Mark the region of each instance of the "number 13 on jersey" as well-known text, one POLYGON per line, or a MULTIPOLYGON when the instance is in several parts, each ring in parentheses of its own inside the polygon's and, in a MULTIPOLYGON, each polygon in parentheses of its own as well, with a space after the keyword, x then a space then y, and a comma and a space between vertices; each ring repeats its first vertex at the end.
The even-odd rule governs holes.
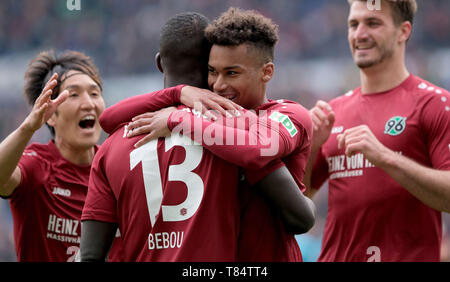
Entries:
POLYGON ((184 148, 186 155, 185 159, 181 164, 175 165, 169 165, 168 176, 168 181, 182 181, 187 186, 187 197, 183 202, 177 205, 162 205, 163 193, 163 185, 161 177, 157 150, 158 140, 154 140, 134 150, 130 154, 130 170, 132 170, 140 163, 142 163, 142 169, 145 192, 148 210, 152 228, 156 222, 160 209, 163 221, 182 221, 188 219, 194 215, 201 203, 204 191, 204 183, 200 176, 192 171, 199 165, 202 159, 203 149, 200 145, 185 145, 192 144, 191 140, 184 136, 174 136, 165 138, 165 150, 166 154, 172 147, 179 146, 184 148))

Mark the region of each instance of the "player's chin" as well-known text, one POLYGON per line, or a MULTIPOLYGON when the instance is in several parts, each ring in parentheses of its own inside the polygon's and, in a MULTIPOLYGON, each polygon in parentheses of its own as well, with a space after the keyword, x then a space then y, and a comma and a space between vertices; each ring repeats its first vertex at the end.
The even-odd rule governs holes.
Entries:
POLYGON ((97 144, 100 138, 101 132, 100 130, 95 130, 93 131, 84 131, 80 132, 79 137, 79 144, 84 147, 91 147, 97 144))
POLYGON ((360 59, 356 58, 355 60, 355 64, 361 69, 364 69, 369 68, 375 65, 376 65, 377 61, 372 59, 360 59))

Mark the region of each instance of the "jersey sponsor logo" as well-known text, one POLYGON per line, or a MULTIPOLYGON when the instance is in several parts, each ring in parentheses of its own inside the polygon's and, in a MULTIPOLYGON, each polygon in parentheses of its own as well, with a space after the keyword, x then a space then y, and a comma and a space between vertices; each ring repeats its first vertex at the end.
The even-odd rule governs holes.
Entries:
POLYGON ((49 232, 53 232, 53 233, 70 235, 75 236, 79 236, 78 231, 79 221, 74 219, 67 219, 58 217, 54 214, 50 214, 49 217, 47 229, 49 232))
POLYGON ((275 111, 268 117, 274 121, 281 123, 285 129, 289 132, 290 136, 293 137, 298 133, 298 131, 295 126, 291 120, 288 116, 283 114, 276 111, 275 111))
POLYGON ((332 134, 338 134, 343 132, 344 131, 344 127, 342 126, 336 126, 338 127, 333 127, 331 133, 332 134))
MULTIPOLYGON (((78 229, 80 225, 78 220, 61 218, 53 214, 50 213, 47 227, 47 231, 46 238, 66 243, 79 244, 81 239, 79 233, 78 229)), ((68 255, 72 254, 73 256, 69 257, 70 261, 75 258, 76 253, 73 249, 71 253, 67 253, 68 255)))
POLYGON ((35 151, 24 151, 23 156, 30 156, 34 157, 38 155, 37 154, 35 151))
POLYGON ((397 136, 401 134, 405 130, 406 126, 406 117, 396 116, 394 116, 387 121, 385 126, 385 130, 384 134, 390 135, 393 136, 397 136))
POLYGON ((359 153, 350 157, 344 155, 340 155, 328 157, 327 159, 329 170, 331 180, 340 178, 355 177, 362 176, 365 168, 371 168, 375 166, 364 158, 364 154, 359 153))
POLYGON ((54 187, 52 193, 52 194, 57 195, 65 196, 66 197, 70 197, 71 195, 71 191, 69 189, 65 189, 58 187, 54 187))

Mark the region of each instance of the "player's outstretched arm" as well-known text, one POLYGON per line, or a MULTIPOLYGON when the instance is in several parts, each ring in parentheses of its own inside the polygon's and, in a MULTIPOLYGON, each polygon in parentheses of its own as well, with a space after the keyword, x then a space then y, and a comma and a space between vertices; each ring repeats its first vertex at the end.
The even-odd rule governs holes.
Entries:
POLYGON ((316 208, 313 202, 308 198, 303 195, 289 171, 284 165, 282 167, 269 174, 256 184, 256 186, 269 203, 272 203, 278 211, 288 232, 296 234, 300 234, 308 232, 313 226, 315 222, 316 208))
POLYGON ((28 143, 31 139, 34 133, 46 123, 48 119, 52 116, 59 104, 60 104, 66 100, 68 94, 67 90, 63 91, 56 99, 51 100, 51 96, 54 88, 57 84, 57 74, 55 73, 46 84, 41 94, 37 99, 30 113, 20 126, 5 139, 0 145, 0 195, 5 197, 11 195, 15 188, 19 185, 21 178, 21 173, 19 167, 17 166, 24 151, 28 143))
POLYGON ((86 220, 82 222, 82 231, 80 247, 81 261, 84 262, 105 261, 112 244, 117 230, 117 224, 99 221, 90 220, 86 220))

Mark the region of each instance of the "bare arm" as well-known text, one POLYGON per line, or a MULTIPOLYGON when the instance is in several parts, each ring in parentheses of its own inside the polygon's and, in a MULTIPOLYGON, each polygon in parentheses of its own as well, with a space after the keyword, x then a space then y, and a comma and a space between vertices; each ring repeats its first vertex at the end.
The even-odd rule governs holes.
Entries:
POLYGON ((62 103, 67 98, 67 91, 65 91, 58 96, 55 100, 50 100, 52 89, 56 86, 57 82, 56 81, 57 75, 54 74, 44 88, 41 95, 37 99, 31 112, 20 126, 5 139, 0 145, 0 196, 10 196, 21 181, 21 173, 18 164, 23 153, 28 143, 36 130, 38 130, 51 116, 55 111, 58 105, 62 103))
POLYGON ((303 195, 287 168, 283 166, 265 177, 261 181, 256 184, 256 186, 265 198, 269 202, 274 204, 278 211, 288 232, 296 234, 300 234, 308 232, 313 226, 315 222, 316 209, 314 203, 308 198, 303 195))

